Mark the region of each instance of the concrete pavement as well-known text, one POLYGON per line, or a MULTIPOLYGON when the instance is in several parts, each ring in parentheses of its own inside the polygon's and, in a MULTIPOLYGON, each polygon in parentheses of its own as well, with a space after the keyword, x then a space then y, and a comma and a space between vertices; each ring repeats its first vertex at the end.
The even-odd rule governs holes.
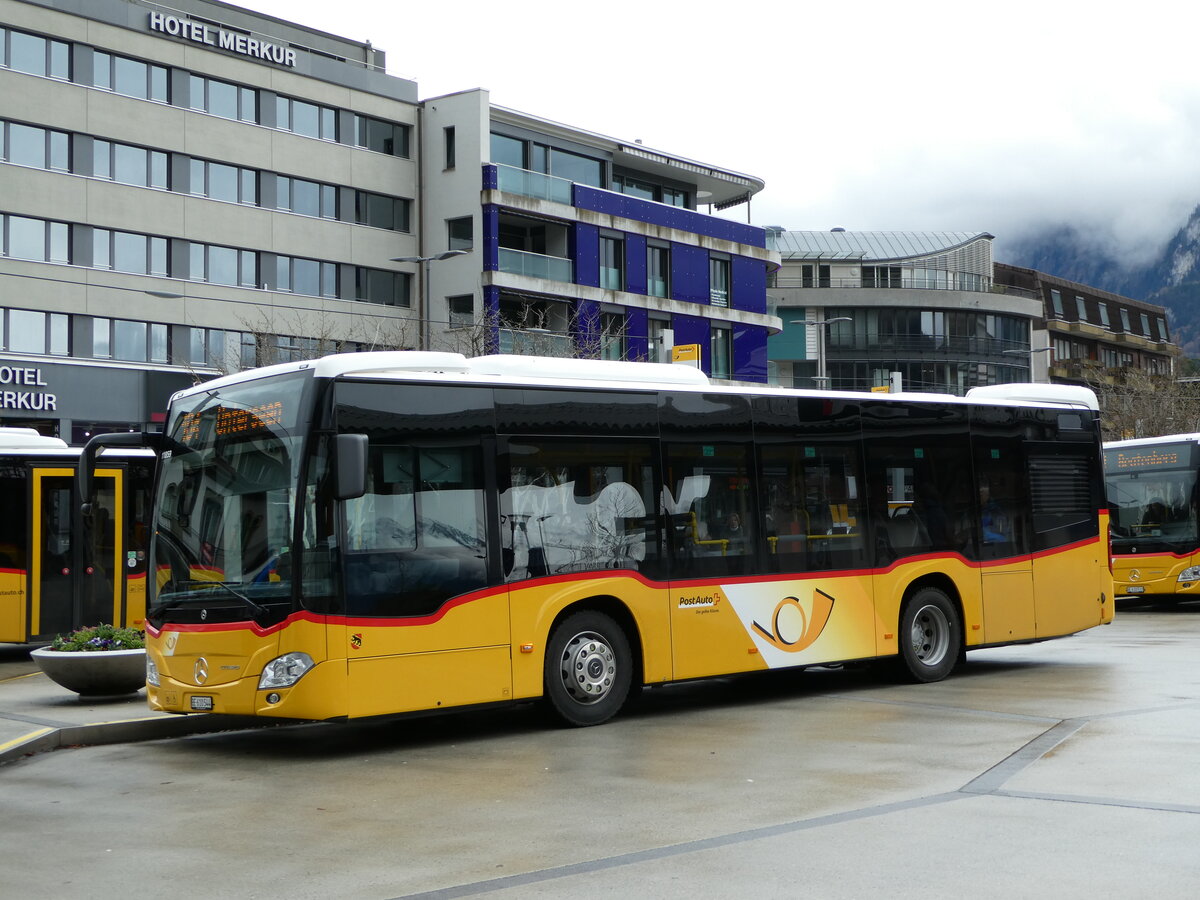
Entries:
POLYGON ((165 738, 246 727, 246 720, 223 716, 181 716, 151 711, 147 706, 145 692, 110 698, 84 698, 59 686, 44 675, 29 655, 30 646, 0 645, 0 765, 34 754, 69 746, 109 744, 165 738))

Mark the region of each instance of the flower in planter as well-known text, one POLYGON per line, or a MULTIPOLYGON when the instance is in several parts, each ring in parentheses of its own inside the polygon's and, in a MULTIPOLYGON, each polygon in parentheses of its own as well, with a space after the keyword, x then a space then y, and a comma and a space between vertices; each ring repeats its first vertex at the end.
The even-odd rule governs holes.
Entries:
POLYGON ((79 629, 69 634, 57 636, 48 649, 58 652, 96 652, 139 649, 145 649, 145 632, 132 628, 115 626, 107 624, 100 624, 79 629))

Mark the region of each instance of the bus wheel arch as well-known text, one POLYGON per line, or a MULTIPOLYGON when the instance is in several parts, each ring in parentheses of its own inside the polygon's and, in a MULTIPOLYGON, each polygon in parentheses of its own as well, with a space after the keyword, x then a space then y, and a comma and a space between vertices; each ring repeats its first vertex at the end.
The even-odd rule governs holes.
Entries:
POLYGON ((549 629, 544 660, 543 681, 544 698, 552 714, 564 725, 579 727, 600 724, 615 716, 625 704, 633 690, 642 685, 641 643, 635 620, 625 605, 612 597, 595 597, 572 605, 561 611, 549 629))
POLYGON ((952 672, 965 653, 964 619, 960 597, 952 581, 947 577, 933 575, 914 581, 908 588, 901 604, 897 632, 899 647, 898 672, 905 680, 926 683, 942 680, 952 672))

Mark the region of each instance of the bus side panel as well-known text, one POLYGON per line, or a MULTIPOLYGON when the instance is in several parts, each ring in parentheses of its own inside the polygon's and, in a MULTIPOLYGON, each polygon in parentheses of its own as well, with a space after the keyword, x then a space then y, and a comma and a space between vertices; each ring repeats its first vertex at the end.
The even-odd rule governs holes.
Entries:
POLYGON ((347 660, 348 713, 353 717, 507 700, 512 696, 508 593, 501 591, 450 601, 440 612, 422 618, 346 619, 344 630, 332 629, 331 636, 342 634, 342 647, 329 646, 330 656, 344 654, 347 660))
POLYGON ((871 578, 865 575, 844 575, 737 583, 723 585, 674 587, 671 598, 677 679, 769 668, 784 668, 871 657, 877 655, 878 622, 873 602, 871 578))
POLYGON ((1024 556, 1015 561, 986 566, 981 569, 981 586, 983 605, 982 644, 1002 643, 1033 638, 1036 633, 1036 622, 1034 592, 1034 576, 1029 556, 1024 556))
POLYGON ((23 570, 10 568, 0 568, 0 642, 25 643, 28 639, 26 614, 27 610, 26 574, 23 570))
POLYGON ((905 559, 889 570, 875 574, 873 578, 878 629, 877 645, 879 656, 896 655, 899 651, 897 635, 902 607, 906 593, 915 582, 924 578, 950 578, 958 597, 950 597, 960 603, 963 616, 963 631, 966 647, 982 643, 984 620, 984 607, 979 570, 956 556, 905 559))
POLYGON ((1111 621, 1114 595, 1107 564, 1104 558, 1104 541, 1098 540, 1084 545, 1036 556, 1034 561, 1037 613, 1037 637, 1050 637, 1070 634, 1111 621), (1100 602, 1103 594, 1105 602, 1100 602))
POLYGON ((553 622, 564 609, 573 604, 595 606, 597 598, 615 598, 631 613, 638 631, 636 638, 641 643, 643 675, 646 684, 660 683, 674 678, 671 657, 671 624, 667 609, 667 590, 658 584, 627 576, 614 576, 579 580, 548 580, 510 588, 513 644, 512 671, 513 696, 518 699, 542 696, 545 653, 553 622))

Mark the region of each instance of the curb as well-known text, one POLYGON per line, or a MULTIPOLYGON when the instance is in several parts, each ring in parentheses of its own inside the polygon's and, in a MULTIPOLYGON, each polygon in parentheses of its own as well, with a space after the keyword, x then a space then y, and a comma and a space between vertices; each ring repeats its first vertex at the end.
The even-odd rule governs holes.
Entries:
POLYGON ((152 740, 223 731, 248 730, 245 717, 218 715, 187 715, 176 717, 149 716, 144 718, 74 725, 46 726, 0 745, 0 766, 45 752, 67 747, 100 745, 152 740))

